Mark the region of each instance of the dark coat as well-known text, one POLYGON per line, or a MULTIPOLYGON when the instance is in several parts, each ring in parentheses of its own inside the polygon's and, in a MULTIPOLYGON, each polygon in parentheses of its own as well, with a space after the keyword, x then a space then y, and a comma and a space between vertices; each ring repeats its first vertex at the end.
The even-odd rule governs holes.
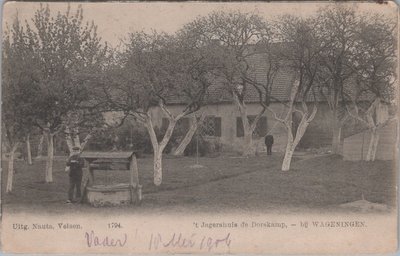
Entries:
POLYGON ((273 145, 274 141, 274 139, 272 135, 267 135, 265 138, 265 144, 266 146, 270 146, 273 145))
POLYGON ((81 177, 82 175, 82 169, 84 165, 84 161, 83 158, 80 157, 80 155, 72 155, 72 156, 68 158, 66 165, 70 167, 69 176, 72 177, 81 177))

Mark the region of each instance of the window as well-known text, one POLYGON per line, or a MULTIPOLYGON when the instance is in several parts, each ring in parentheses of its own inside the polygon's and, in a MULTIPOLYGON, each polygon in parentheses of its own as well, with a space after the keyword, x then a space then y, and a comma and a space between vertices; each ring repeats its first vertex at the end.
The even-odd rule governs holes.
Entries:
POLYGON ((201 134, 205 136, 221 137, 221 117, 210 116, 206 116, 201 126, 201 134))
MULTIPOLYGON (((253 132, 253 137, 264 137, 267 133, 267 118, 264 116, 262 116, 259 120, 254 131, 253 132)), ((237 117, 236 124, 236 129, 237 133, 236 136, 239 137, 243 137, 244 135, 244 133, 242 119, 241 117, 237 117)), ((251 125, 254 120, 256 116, 254 115, 249 115, 247 117, 251 125)))
POLYGON ((244 132, 243 127, 242 119, 241 117, 237 117, 236 120, 236 134, 237 132, 236 136, 238 137, 242 137, 244 136, 244 132))

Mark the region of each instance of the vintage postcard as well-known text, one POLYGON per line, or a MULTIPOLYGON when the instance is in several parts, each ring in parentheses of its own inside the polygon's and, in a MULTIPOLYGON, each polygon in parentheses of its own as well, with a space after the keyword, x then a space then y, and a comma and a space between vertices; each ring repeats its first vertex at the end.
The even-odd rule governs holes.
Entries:
POLYGON ((150 254, 183 253, 192 254, 340 254, 393 253, 397 251, 398 126, 398 6, 392 2, 200 2, 28 2, 8 1, 3 5, 1 79, 2 94, 1 123, 1 249, 2 253, 125 254, 150 254))

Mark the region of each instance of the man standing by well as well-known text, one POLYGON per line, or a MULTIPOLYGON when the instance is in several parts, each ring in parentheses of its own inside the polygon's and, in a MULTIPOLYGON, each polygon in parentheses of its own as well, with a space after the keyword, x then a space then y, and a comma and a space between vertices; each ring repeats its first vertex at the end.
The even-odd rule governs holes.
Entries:
POLYGON ((68 203, 74 202, 74 194, 76 188, 76 201, 80 200, 81 194, 81 189, 82 173, 83 173, 82 169, 84 165, 84 161, 80 156, 80 148, 78 147, 74 147, 72 153, 72 154, 68 159, 66 165, 66 172, 69 172, 69 181, 68 200, 65 202, 68 203))

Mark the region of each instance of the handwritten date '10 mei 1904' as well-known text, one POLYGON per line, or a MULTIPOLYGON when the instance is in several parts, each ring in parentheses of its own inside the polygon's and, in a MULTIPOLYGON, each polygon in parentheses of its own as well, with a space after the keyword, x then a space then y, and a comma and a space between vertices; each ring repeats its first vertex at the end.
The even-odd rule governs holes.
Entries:
POLYGON ((149 248, 148 246, 149 251, 164 248, 191 248, 195 249, 212 251, 213 249, 226 247, 229 250, 231 243, 231 234, 229 233, 224 236, 220 238, 216 238, 209 236, 200 236, 194 233, 189 236, 185 236, 180 233, 173 233, 170 237, 166 238, 159 233, 157 234, 151 234, 149 244, 149 248))

